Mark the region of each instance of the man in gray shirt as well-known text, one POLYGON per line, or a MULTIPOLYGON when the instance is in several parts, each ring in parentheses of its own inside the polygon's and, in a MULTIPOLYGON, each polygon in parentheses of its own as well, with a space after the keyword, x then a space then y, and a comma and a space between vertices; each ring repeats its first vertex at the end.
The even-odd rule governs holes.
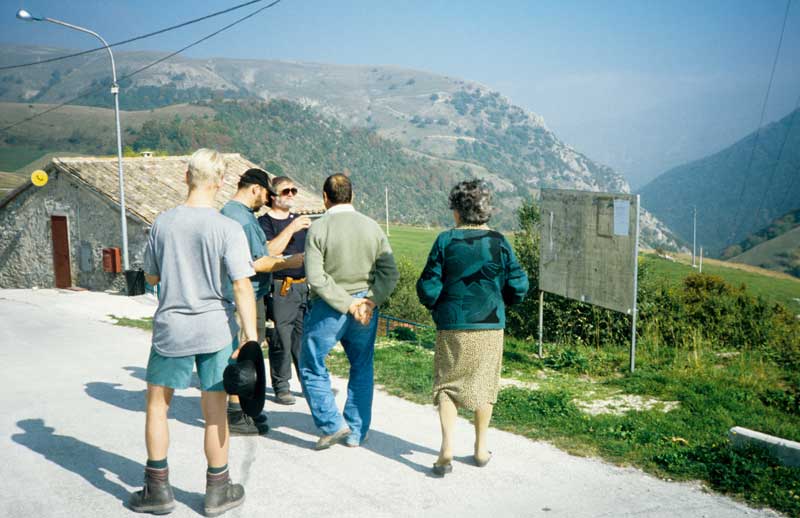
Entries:
POLYGON ((175 389, 188 389, 195 363, 201 387, 201 405, 205 423, 205 452, 208 464, 204 509, 207 516, 216 516, 244 502, 244 488, 231 482, 227 468, 229 437, 226 415, 226 395, 222 382, 224 369, 239 353, 238 332, 234 311, 238 309, 246 340, 256 340, 255 295, 249 278, 255 273, 242 226, 222 215, 214 207, 214 198, 221 186, 225 167, 222 156, 214 150, 200 149, 191 156, 186 175, 189 193, 185 203, 158 216, 151 229, 146 249, 144 270, 148 283, 161 285, 159 304, 154 317, 152 343, 146 377, 147 383, 145 436, 147 451, 144 488, 131 495, 130 506, 134 511, 161 514, 170 512, 174 507, 174 497, 168 478, 167 455, 169 440, 167 413, 175 389), (232 281, 234 301, 225 295, 225 284, 232 281))

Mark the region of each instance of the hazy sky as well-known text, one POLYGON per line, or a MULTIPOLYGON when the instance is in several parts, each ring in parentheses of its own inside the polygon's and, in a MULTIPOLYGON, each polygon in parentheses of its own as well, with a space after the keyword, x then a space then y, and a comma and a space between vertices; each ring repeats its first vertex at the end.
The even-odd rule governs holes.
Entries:
MULTIPOLYGON (((667 168, 720 149, 756 129, 787 4, 786 0, 522 1, 355 1, 283 0, 280 4, 188 52, 193 57, 238 57, 309 61, 343 64, 392 64, 475 80, 500 91, 516 104, 541 115, 561 139, 596 160, 613 166, 636 186, 667 168)), ((0 42, 88 48, 96 43, 91 37, 42 23, 27 24, 14 19, 16 9, 23 7, 38 15, 58 18, 91 27, 110 41, 120 40, 240 3, 220 0, 108 0, 102 1, 0 0, 0 42)), ((800 96, 800 0, 795 0, 791 6, 765 123, 791 112, 800 96)), ((268 2, 263 2, 248 8, 126 47, 132 49, 173 50, 268 2)))

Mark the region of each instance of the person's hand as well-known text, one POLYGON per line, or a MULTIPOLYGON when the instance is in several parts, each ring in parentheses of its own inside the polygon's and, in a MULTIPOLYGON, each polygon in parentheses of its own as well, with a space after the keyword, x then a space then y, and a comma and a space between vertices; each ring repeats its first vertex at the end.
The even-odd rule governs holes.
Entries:
POLYGON ((236 360, 238 357, 243 345, 240 345, 233 353, 230 358, 236 360))
POLYGON ((348 311, 349 313, 353 315, 354 319, 362 325, 368 325, 373 315, 373 311, 376 306, 372 300, 365 298, 359 298, 353 300, 348 311))
POLYGON ((238 348, 235 350, 231 356, 231 359, 237 359, 239 355, 242 348, 250 342, 256 342, 257 344, 257 340, 248 338, 244 343, 240 344, 238 348))
POLYGON ((293 219, 289 226, 292 233, 295 233, 302 230, 309 228, 312 222, 310 218, 304 215, 293 219))
POLYGON ((298 253, 290 256, 285 259, 285 265, 287 269, 299 268, 303 265, 304 259, 304 253, 298 253))

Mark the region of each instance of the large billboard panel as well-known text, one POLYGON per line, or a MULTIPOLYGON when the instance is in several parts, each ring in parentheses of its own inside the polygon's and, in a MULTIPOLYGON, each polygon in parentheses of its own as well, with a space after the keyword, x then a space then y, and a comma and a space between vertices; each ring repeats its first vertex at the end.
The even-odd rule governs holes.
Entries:
POLYGON ((636 255, 638 251, 638 199, 637 195, 566 190, 542 189, 541 195, 540 290, 629 314, 634 312, 636 301, 636 255))

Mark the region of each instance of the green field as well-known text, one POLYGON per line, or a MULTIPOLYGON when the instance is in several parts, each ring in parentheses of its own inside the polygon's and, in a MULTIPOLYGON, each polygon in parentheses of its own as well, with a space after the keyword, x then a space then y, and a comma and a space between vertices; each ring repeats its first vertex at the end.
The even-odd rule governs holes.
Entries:
POLYGON ((404 258, 409 260, 421 269, 424 265, 433 243, 437 236, 443 229, 439 228, 432 228, 428 229, 408 226, 390 226, 390 233, 389 240, 395 255, 399 258, 404 258))
MULTIPOLYGON (((794 299, 800 298, 800 279, 798 280, 770 275, 770 272, 758 273, 754 271, 746 271, 730 267, 703 263, 703 273, 720 276, 727 282, 735 286, 745 285, 748 292, 768 300, 781 303, 793 311, 800 313, 800 302, 794 299)), ((679 285, 686 276, 697 271, 689 265, 664 259, 652 254, 643 254, 645 262, 650 268, 650 272, 656 277, 673 286, 679 285)))
POLYGON ((11 147, 0 147, 0 171, 14 172, 41 157, 45 152, 37 147, 20 146, 16 145, 11 147))
MULTIPOLYGON (((754 295, 783 304, 795 312, 800 312, 800 302, 794 299, 800 298, 800 281, 785 277, 774 276, 767 272, 748 271, 719 265, 718 262, 711 263, 707 261, 703 266, 703 272, 721 277, 733 286, 745 285, 748 291, 754 295)), ((433 228, 429 229, 406 226, 390 226, 390 243, 397 257, 408 259, 421 270, 435 238, 443 229, 433 228)), ((652 275, 674 286, 679 285, 686 276, 697 271, 688 265, 660 258, 654 254, 642 254, 643 260, 649 267, 652 275)), ((514 236, 507 236, 512 242, 514 236)))

